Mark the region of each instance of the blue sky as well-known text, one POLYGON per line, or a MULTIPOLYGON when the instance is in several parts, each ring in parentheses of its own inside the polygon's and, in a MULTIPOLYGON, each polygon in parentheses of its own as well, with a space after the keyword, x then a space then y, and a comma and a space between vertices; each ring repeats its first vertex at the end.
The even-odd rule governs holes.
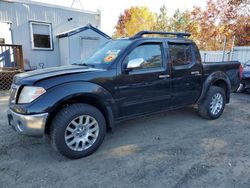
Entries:
MULTIPOLYGON (((84 9, 88 10, 92 10, 97 11, 95 10, 100 9, 102 18, 101 29, 106 33, 110 35, 114 32, 114 28, 118 20, 119 15, 126 9, 132 6, 147 6, 151 11, 155 12, 159 12, 160 7, 164 4, 165 4, 168 10, 170 16, 171 15, 172 15, 176 9, 184 10, 188 9, 190 10, 194 6, 206 7, 205 6, 205 0, 149 0, 95 0, 81 0, 84 9)), ((70 7, 71 5, 73 0, 34 0, 39 2, 55 4, 70 7)), ((77 7, 80 5, 76 3, 74 6, 77 7)))

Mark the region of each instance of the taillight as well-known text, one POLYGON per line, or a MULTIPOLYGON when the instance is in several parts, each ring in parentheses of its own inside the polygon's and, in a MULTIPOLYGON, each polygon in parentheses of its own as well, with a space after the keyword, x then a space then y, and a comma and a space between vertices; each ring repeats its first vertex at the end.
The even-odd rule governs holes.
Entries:
POLYGON ((243 68, 241 64, 240 63, 239 70, 239 75, 240 73, 239 77, 240 75, 240 80, 242 80, 243 74, 243 68))

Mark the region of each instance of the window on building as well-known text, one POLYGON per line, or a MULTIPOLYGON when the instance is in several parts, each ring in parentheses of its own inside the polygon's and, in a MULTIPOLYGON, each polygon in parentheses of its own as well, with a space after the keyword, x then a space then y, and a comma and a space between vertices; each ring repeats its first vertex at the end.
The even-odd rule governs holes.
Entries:
POLYGON ((52 50, 53 48, 52 39, 52 35, 51 24, 49 23, 31 22, 30 21, 31 39, 32 45, 32 49, 43 50, 52 50))
POLYGON ((192 63, 192 56, 191 45, 189 44, 169 44, 169 50, 171 61, 174 67, 175 66, 179 66, 188 65, 192 63))

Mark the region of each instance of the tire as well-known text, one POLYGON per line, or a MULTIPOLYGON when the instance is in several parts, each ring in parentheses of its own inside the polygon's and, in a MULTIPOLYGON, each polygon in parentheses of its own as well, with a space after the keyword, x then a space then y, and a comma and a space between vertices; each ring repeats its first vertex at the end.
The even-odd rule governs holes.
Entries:
POLYGON ((223 112, 224 111, 226 98, 224 89, 221 88, 216 86, 211 86, 209 89, 205 98, 200 104, 198 104, 199 115, 204 118, 209 119, 216 119, 220 117, 223 112), (216 106, 217 105, 219 106, 216 106), (212 108, 213 107, 215 108, 212 108))
POLYGON ((51 127, 51 143, 53 147, 63 155, 67 157, 72 159, 76 159, 84 157, 90 155, 97 150, 102 143, 104 139, 106 132, 106 124, 105 119, 102 113, 98 109, 93 106, 86 104, 82 104, 73 104, 69 106, 64 108, 58 112, 53 121, 51 127))

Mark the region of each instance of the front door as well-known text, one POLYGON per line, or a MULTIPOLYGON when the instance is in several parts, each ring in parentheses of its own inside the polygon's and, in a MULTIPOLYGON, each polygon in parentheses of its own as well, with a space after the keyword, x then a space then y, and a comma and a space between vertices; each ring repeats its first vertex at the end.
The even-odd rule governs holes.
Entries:
POLYGON ((140 44, 132 49, 127 55, 125 59, 122 64, 123 70, 121 74, 118 79, 119 101, 119 106, 123 117, 148 112, 152 112, 168 106, 171 97, 170 92, 170 86, 171 82, 169 74, 169 70, 166 65, 167 60, 166 56, 164 52, 164 43, 160 42, 148 42, 140 44), (128 73, 126 70, 128 65, 133 61, 141 61, 140 67, 131 68, 128 73))

